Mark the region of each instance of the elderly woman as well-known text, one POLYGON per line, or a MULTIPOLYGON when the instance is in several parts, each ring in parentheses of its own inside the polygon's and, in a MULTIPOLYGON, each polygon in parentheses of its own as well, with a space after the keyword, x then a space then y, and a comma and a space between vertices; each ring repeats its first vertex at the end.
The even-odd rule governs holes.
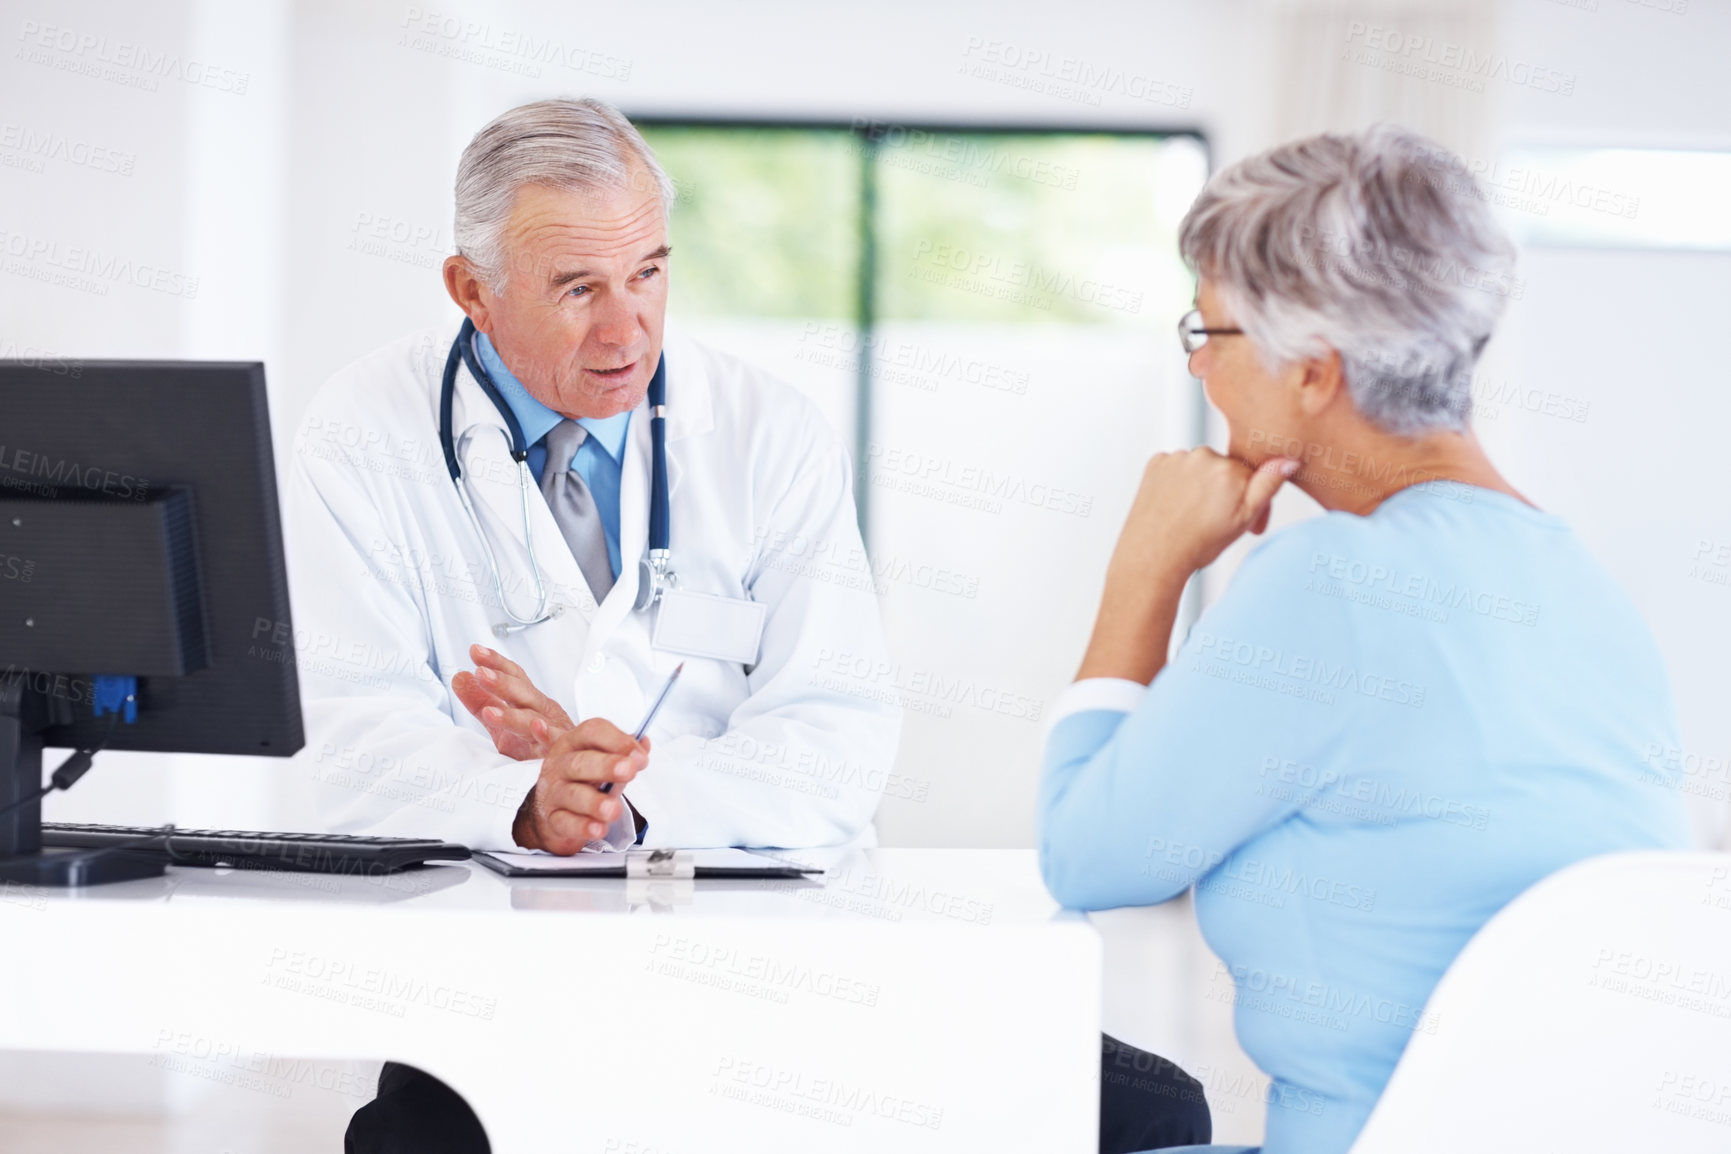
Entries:
POLYGON ((1359 135, 1323 135, 1282 146, 1218 173, 1182 222, 1180 250, 1199 278, 1198 307, 1180 326, 1191 367, 1230 430, 1226 455, 1200 448, 1151 460, 1109 566, 1099 617, 1077 679, 1054 709, 1040 792, 1039 854, 1047 886, 1066 906, 1089 909, 1162 903, 1195 888, 1198 921, 1234 994, 1237 1036, 1271 1079, 1265 1151, 1346 1151, 1362 1127, 1413 1031, 1437 1028, 1423 1008, 1441 975, 1474 932, 1521 891, 1552 872, 1596 853, 1689 844, 1681 800, 1642 760, 1648 746, 1678 744, 1661 656, 1636 611, 1562 520, 1533 506, 1494 468, 1470 430, 1472 370, 1512 287, 1513 251, 1460 162, 1423 138, 1384 126, 1359 135), (1266 528, 1271 500, 1285 482, 1299 486, 1327 511, 1263 542, 1168 660, 1182 587, 1242 534, 1266 528))

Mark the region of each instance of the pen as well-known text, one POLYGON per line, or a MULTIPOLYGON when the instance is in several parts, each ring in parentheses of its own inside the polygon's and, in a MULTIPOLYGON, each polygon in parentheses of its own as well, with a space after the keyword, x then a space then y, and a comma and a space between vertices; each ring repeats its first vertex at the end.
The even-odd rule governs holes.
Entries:
MULTIPOLYGON (((650 706, 633 736, 634 740, 640 741, 667 698, 685 666, 682 661, 673 671, 650 706)), ((614 782, 607 782, 598 787, 603 794, 612 792, 614 782)))

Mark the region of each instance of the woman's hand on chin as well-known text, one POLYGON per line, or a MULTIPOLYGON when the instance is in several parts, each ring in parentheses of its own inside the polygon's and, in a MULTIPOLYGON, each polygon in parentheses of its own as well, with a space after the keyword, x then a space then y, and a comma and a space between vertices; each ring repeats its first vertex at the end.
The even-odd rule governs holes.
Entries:
POLYGON ((1266 528, 1273 496, 1301 463, 1289 458, 1271 458, 1256 468, 1202 446, 1187 452, 1156 455, 1149 463, 1109 565, 1100 612, 1077 678, 1112 677, 1149 683, 1164 665, 1180 597, 1190 574, 1210 563, 1245 531, 1260 533, 1266 528))
POLYGON ((1285 481, 1297 471, 1301 462, 1290 458, 1270 458, 1256 468, 1203 446, 1184 452, 1158 454, 1150 460, 1114 554, 1112 566, 1119 576, 1189 575, 1213 562, 1228 546, 1246 531, 1259 534, 1267 527, 1272 500, 1285 481))

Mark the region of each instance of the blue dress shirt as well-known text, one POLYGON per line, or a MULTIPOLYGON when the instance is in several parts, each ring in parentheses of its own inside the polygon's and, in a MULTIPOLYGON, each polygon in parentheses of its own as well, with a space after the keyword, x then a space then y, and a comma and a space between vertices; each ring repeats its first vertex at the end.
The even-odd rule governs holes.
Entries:
MULTIPOLYGON (((605 419, 581 418, 576 419, 590 434, 579 448, 571 465, 588 487, 594 499, 604 529, 611 566, 615 577, 621 572, 620 519, 620 490, 623 454, 631 415, 629 411, 605 419)), ((538 483, 541 479, 547 454, 544 438, 564 417, 535 398, 507 368, 485 333, 477 333, 476 347, 481 362, 518 421, 529 445, 528 463, 538 483)))

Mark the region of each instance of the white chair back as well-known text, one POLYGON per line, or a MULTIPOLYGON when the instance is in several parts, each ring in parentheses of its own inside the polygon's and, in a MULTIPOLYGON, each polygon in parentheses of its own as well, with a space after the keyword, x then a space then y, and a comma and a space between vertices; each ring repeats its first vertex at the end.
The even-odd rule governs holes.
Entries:
POLYGON ((1643 852, 1606 855, 1580 863, 1533 886, 1485 925, 1446 972, 1426 1007, 1436 1032, 1416 1032, 1351 1154, 1487 1154, 1562 1150, 1721 1154, 1731 1151, 1731 854, 1643 852))

